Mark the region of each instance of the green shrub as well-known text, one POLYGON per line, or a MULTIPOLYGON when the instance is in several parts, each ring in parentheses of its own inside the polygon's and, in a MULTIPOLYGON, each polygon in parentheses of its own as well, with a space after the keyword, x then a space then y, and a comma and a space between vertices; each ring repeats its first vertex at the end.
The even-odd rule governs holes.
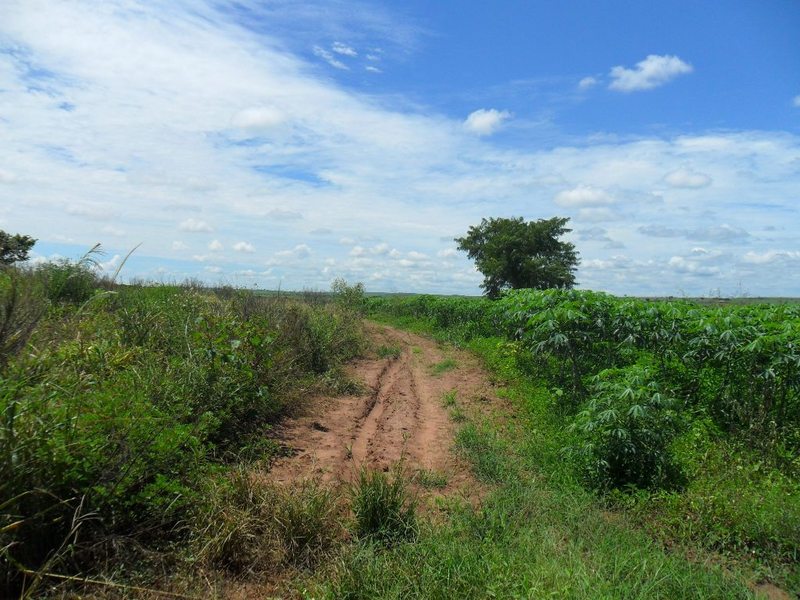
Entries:
POLYGON ((576 458, 585 477, 593 486, 601 489, 618 488, 630 485, 645 488, 675 485, 681 478, 670 450, 670 445, 680 429, 676 401, 665 394, 648 366, 634 365, 623 369, 606 370, 593 378, 589 391, 591 398, 576 416, 569 429, 579 438, 577 444, 569 449, 569 454, 576 458))

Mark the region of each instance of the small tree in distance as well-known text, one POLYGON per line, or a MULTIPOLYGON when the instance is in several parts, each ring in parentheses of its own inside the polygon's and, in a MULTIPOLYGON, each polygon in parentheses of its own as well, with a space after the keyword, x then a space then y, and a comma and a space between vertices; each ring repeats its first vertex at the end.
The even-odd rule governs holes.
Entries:
POLYGON ((480 225, 472 226, 464 237, 456 238, 458 249, 467 252, 470 259, 474 260, 478 269, 485 277, 481 286, 488 297, 495 298, 505 289, 516 288, 546 289, 551 288, 572 288, 575 283, 574 273, 579 263, 579 256, 573 244, 559 239, 562 235, 572 230, 565 227, 569 218, 557 217, 527 222, 521 217, 482 219, 480 225))
POLYGON ((0 230, 0 266, 4 266, 12 264, 15 262, 27 260, 29 252, 34 245, 36 240, 26 235, 12 235, 4 231, 0 230))

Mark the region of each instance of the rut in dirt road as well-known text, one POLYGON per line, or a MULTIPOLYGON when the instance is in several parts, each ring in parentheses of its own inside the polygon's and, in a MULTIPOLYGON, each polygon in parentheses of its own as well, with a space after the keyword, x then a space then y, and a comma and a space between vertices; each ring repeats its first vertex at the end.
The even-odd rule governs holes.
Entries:
POLYGON ((441 401, 446 392, 467 403, 479 398, 485 400, 490 391, 485 374, 467 354, 459 355, 452 370, 438 374, 433 374, 432 367, 446 358, 444 351, 431 340, 387 327, 370 325, 368 331, 375 347, 384 346, 397 350, 392 357, 361 359, 352 366, 351 376, 363 383, 367 392, 361 395, 315 399, 305 416, 287 420, 279 434, 291 455, 277 461, 269 474, 274 481, 285 482, 314 477, 330 483, 352 481, 361 467, 386 471, 402 460, 405 468, 413 472, 423 470, 439 473, 446 479, 448 488, 461 487, 469 478, 468 471, 453 451, 455 428, 448 409, 441 401))

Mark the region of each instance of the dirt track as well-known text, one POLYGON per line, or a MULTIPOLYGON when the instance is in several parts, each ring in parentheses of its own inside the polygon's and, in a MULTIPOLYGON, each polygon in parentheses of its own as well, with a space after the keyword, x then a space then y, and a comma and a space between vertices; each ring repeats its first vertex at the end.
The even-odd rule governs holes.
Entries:
POLYGON ((303 416, 287 420, 278 434, 291 455, 277 461, 271 469, 270 478, 278 482, 289 482, 312 477, 331 483, 351 481, 361 466, 386 471, 402 459, 406 472, 430 471, 445 476, 447 483, 441 491, 445 493, 472 484, 468 469, 452 451, 455 428, 451 415, 452 407, 445 407, 443 397, 454 390, 457 404, 462 407, 475 405, 492 394, 485 373, 467 353, 444 351, 432 340, 384 326, 368 325, 368 331, 372 344, 374 357, 357 361, 352 367, 351 376, 363 383, 365 392, 360 395, 314 399, 303 416), (396 356, 381 358, 376 354, 379 348, 396 350, 396 356), (448 358, 453 368, 436 370, 434 366, 448 358))

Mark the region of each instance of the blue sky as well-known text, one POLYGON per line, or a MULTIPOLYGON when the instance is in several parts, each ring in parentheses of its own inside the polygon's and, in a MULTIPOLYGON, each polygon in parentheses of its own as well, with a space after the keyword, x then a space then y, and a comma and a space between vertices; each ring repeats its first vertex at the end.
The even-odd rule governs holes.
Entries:
POLYGON ((623 294, 800 295, 800 43, 800 4, 794 1, 658 2, 328 2, 176 0, 170 3, 129 0, 6 0, 0 14, 0 229, 37 236, 36 260, 79 255, 99 240, 106 250, 104 269, 113 270, 129 249, 141 243, 122 274, 167 282, 190 277, 261 288, 326 289, 336 276, 364 282, 369 290, 475 294, 482 279, 452 240, 485 216, 571 217, 571 239, 581 253, 580 286, 623 294))

